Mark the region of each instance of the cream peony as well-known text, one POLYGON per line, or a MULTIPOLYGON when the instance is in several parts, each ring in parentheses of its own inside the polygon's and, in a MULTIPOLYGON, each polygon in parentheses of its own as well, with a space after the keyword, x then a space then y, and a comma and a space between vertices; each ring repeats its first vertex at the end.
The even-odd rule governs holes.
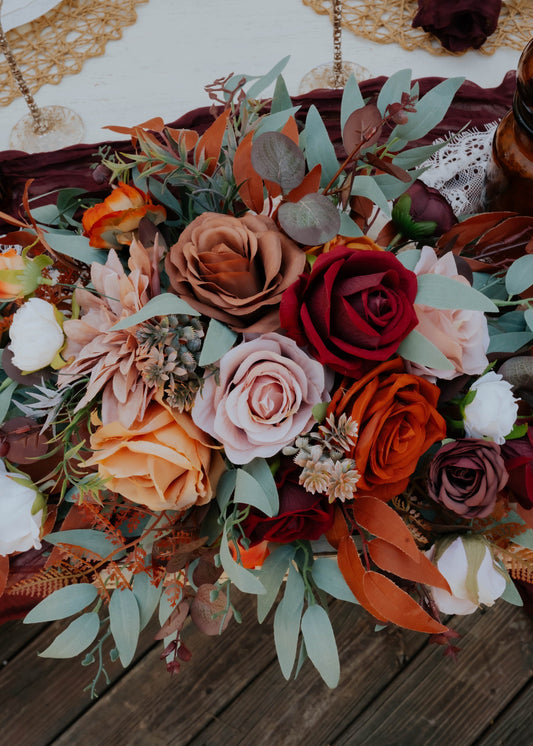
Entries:
POLYGON ((13 352, 12 363, 23 372, 32 372, 44 368, 53 362, 64 344, 64 336, 63 331, 56 317, 56 311, 53 305, 39 298, 32 298, 27 301, 15 313, 9 332, 11 343, 8 348, 13 352))
POLYGON ((274 455, 313 425, 312 407, 328 398, 323 366, 308 356, 295 342, 276 333, 270 333, 242 343, 225 354, 220 361, 220 386, 212 377, 207 380, 201 393, 197 396, 192 412, 193 420, 199 427, 222 443, 228 458, 235 464, 244 464, 256 457, 269 457, 274 455))
POLYGON ((496 566, 489 548, 481 539, 473 536, 457 537, 439 556, 436 564, 439 570, 449 583, 452 593, 439 588, 431 587, 431 594, 441 613, 466 615, 475 612, 480 605, 492 606, 495 600, 503 594, 507 582, 503 574, 496 566))
POLYGON ((467 437, 489 439, 500 445, 505 444, 505 436, 511 432, 515 423, 518 411, 517 399, 513 396, 511 384, 504 380, 500 374, 490 371, 476 380, 470 387, 470 391, 475 391, 475 397, 464 409, 464 426, 467 437))
POLYGON ((41 545, 39 538, 43 513, 42 509, 32 515, 32 507, 38 494, 30 479, 21 475, 11 475, 7 473, 4 462, 0 459, 0 555, 8 555, 14 552, 26 551, 32 548, 39 549, 41 545), (28 486, 22 484, 17 480, 28 481, 28 486))

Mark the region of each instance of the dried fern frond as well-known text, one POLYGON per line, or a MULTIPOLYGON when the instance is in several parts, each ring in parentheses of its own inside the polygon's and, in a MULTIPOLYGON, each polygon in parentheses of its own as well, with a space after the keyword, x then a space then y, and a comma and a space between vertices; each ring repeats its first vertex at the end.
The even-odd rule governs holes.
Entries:
POLYGON ((533 583, 533 550, 514 544, 510 544, 506 549, 498 546, 493 545, 493 550, 495 558, 501 561, 511 577, 529 583, 533 583))
POLYGON ((93 573, 92 568, 74 568, 66 562, 49 568, 44 568, 35 574, 27 578, 22 579, 8 589, 7 593, 10 595, 48 596, 55 591, 65 586, 78 583, 89 582, 93 573))

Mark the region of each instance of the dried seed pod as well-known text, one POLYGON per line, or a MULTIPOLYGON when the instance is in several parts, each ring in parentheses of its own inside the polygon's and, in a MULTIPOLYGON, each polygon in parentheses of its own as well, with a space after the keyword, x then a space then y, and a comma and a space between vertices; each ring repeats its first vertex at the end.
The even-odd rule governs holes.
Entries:
POLYGON ((217 590, 215 586, 211 584, 204 584, 199 587, 196 595, 191 605, 190 614, 191 618, 194 623, 204 634, 211 635, 217 635, 222 633, 226 628, 232 615, 231 609, 223 616, 227 601, 226 596, 222 591, 218 591, 218 595, 214 601, 209 600, 212 591, 217 590))

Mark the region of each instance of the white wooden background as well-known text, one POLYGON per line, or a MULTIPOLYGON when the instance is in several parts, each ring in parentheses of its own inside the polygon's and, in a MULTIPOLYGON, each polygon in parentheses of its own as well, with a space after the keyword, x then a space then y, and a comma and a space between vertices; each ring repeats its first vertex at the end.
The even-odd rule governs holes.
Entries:
MULTIPOLYGON (((121 40, 109 42, 104 56, 87 60, 79 74, 66 76, 58 86, 45 85, 35 96, 39 105, 60 104, 70 106, 80 114, 85 124, 84 142, 97 142, 109 137, 101 127, 110 124, 133 125, 157 115, 169 121, 192 109, 210 103, 202 87, 229 72, 262 75, 286 55, 292 55, 284 74, 290 92, 296 94, 302 77, 312 68, 332 59, 332 34, 329 18, 316 14, 299 0, 150 0, 147 4, 139 5, 137 24, 125 29, 121 40)), ((493 86, 500 83, 506 71, 515 68, 520 53, 504 48, 491 57, 473 51, 462 57, 435 56, 422 51, 406 52, 396 44, 382 45, 366 41, 344 30, 343 37, 343 57, 367 67, 372 76, 392 74, 397 69, 410 68, 415 77, 430 75, 449 76, 462 75, 484 86, 493 86)), ((0 111, 0 150, 7 148, 11 128, 27 110, 23 100, 19 98, 0 111)))

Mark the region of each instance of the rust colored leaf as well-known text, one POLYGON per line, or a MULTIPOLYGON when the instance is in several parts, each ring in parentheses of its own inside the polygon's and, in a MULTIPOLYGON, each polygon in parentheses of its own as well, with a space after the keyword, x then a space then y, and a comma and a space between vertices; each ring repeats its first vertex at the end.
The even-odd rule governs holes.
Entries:
POLYGON ((287 136, 297 145, 299 144, 299 137, 298 126, 294 117, 290 117, 280 132, 287 136))
POLYGON ((388 578, 374 571, 368 571, 363 578, 363 588, 366 596, 384 618, 397 625, 411 630, 434 634, 447 632, 447 627, 434 619, 418 605, 414 599, 388 578))
POLYGON ((338 549, 341 539, 350 536, 350 532, 342 511, 340 507, 336 507, 334 514, 334 522, 331 528, 325 534, 327 541, 336 549, 338 549))
POLYGON ((320 184, 321 172, 321 164, 316 164, 311 171, 306 174, 300 184, 289 192, 287 196, 288 201, 296 203, 303 197, 308 194, 318 192, 320 184))
POLYGON ((160 117, 154 117, 140 124, 130 127, 109 125, 102 128, 121 134, 135 135, 138 130, 142 130, 149 129, 158 132, 162 132, 164 128, 164 120, 160 117))
POLYGON ((216 168, 218 161, 230 111, 229 108, 223 112, 203 134, 197 144, 194 157, 197 167, 201 159, 210 160, 206 173, 211 176, 216 168))
POLYGON ((352 508, 355 519, 360 526, 373 535, 398 548, 415 562, 419 561, 420 554, 415 542, 409 530, 401 518, 392 507, 377 498, 370 496, 355 498, 352 508))
POLYGON ((254 212, 260 213, 263 209, 264 199, 263 181, 252 165, 251 159, 251 155, 253 132, 249 132, 239 144, 234 155, 233 168, 233 172, 236 182, 239 186, 239 195, 247 207, 254 212))
POLYGON ((6 587, 9 571, 10 566, 9 559, 9 555, 0 555, 0 596, 2 596, 6 587))
POLYGON ((188 598, 179 603, 161 629, 154 635, 154 639, 161 640, 174 633, 182 630, 188 615, 191 602, 188 598))
POLYGON ((339 568, 346 582, 359 603, 378 620, 383 622, 388 621, 387 616, 382 615, 374 606, 367 596, 364 587, 364 579, 368 571, 364 568, 353 540, 350 536, 345 536, 340 539, 337 558, 339 568))
POLYGON ((451 593, 449 585, 436 566, 419 550, 419 558, 417 563, 401 550, 382 539, 377 538, 368 542, 368 549, 371 558, 381 569, 403 578, 427 585, 441 588, 451 593))
POLYGON ((165 129, 165 133, 171 141, 180 147, 184 147, 187 152, 193 149, 196 145, 199 139, 199 135, 196 131, 187 129, 178 129, 167 127, 165 129))
POLYGON ((357 147, 367 148, 379 141, 382 128, 382 118, 378 108, 375 104, 370 103, 352 113, 348 118, 343 129, 342 136, 344 148, 348 154, 352 153, 357 147))
MULTIPOLYGON (((93 522, 81 508, 77 504, 73 504, 63 521, 61 528, 62 531, 77 529, 87 529, 92 528, 93 522)), ((57 546, 53 546, 52 550, 45 564, 45 568, 49 568, 62 562, 64 554, 63 550, 57 546)))

